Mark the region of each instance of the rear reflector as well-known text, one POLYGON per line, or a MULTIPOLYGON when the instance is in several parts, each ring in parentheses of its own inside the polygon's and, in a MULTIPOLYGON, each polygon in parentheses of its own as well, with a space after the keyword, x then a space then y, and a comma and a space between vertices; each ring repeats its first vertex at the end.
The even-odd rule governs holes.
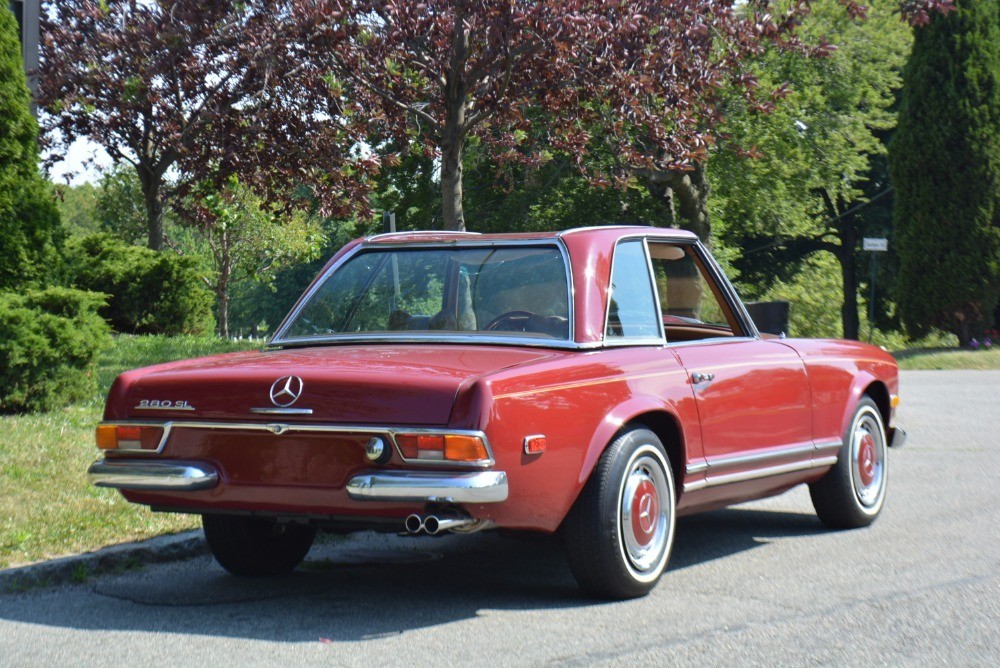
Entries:
POLYGON ((490 461, 490 456, 482 437, 459 434, 396 434, 395 439, 402 455, 406 460, 429 461, 438 461, 462 463, 481 463, 490 461))
POLYGON ((97 427, 95 435, 98 448, 104 450, 140 450, 153 451, 157 450, 163 435, 163 427, 158 425, 110 424, 102 424, 97 427))
POLYGON ((547 438, 543 435, 532 435, 524 438, 524 449, 525 453, 531 455, 543 453, 547 446, 547 438))

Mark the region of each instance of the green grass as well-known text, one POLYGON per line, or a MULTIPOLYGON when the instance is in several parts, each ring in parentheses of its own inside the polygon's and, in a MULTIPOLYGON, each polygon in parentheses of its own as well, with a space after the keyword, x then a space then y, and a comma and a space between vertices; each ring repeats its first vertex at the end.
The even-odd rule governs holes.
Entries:
POLYGON ((102 546, 195 528, 199 524, 194 516, 151 513, 147 508, 129 504, 114 490, 93 488, 86 480, 86 468, 100 456, 94 444, 93 430, 102 415, 104 394, 117 374, 128 369, 172 360, 257 347, 261 342, 238 342, 196 337, 141 337, 119 336, 98 361, 96 372, 101 391, 91 399, 58 411, 42 414, 0 416, 0 568, 96 549, 102 546))
POLYGON ((973 350, 957 348, 923 348, 907 350, 894 353, 902 370, 1000 370, 1000 346, 995 346, 989 350, 973 350))

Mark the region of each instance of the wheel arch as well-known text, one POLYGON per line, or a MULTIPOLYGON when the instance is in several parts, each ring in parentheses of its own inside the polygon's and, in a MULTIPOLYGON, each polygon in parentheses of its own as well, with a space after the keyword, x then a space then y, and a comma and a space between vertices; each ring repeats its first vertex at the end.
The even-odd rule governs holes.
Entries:
POLYGON ((633 428, 646 428, 653 432, 664 446, 675 482, 675 494, 679 496, 686 468, 687 456, 687 442, 682 424, 676 413, 659 401, 652 398, 633 398, 633 400, 616 408, 602 423, 602 427, 595 432, 585 457, 579 478, 581 489, 590 477, 599 459, 609 446, 624 432, 633 428))
POLYGON ((672 413, 662 411, 651 411, 634 416, 623 426, 620 432, 633 427, 640 427, 648 429, 654 433, 664 447, 674 480, 675 495, 679 500, 686 468, 686 451, 681 429, 678 419, 672 413))
POLYGON ((882 381, 876 380, 867 385, 863 391, 862 396, 866 396, 872 399, 878 408, 880 414, 885 428, 888 429, 890 422, 891 411, 890 394, 885 384, 882 381))
POLYGON ((852 384, 843 408, 840 433, 842 435, 847 431, 859 401, 866 397, 871 399, 876 405, 885 428, 888 429, 891 411, 890 404, 890 395, 886 384, 875 375, 865 371, 857 375, 852 384))

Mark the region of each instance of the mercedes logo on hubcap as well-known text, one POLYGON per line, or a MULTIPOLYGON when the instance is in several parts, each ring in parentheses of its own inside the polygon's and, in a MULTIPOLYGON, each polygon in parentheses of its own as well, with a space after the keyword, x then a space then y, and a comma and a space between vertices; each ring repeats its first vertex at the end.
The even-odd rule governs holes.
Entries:
POLYGON ((301 395, 305 384, 299 376, 286 376, 280 378, 273 383, 270 389, 270 399, 275 406, 282 407, 288 407, 295 403, 301 395))

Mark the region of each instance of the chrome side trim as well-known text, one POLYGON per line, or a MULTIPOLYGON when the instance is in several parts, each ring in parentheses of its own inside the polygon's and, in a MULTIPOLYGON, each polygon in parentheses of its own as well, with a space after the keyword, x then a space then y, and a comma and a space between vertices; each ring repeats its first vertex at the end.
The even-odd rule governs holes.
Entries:
POLYGON ((777 459, 799 455, 811 455, 814 450, 814 445, 810 443, 777 450, 741 455, 709 459, 707 463, 710 471, 715 469, 731 467, 777 459))
POLYGON ((251 408, 249 413, 267 415, 294 415, 298 416, 305 415, 313 415, 313 409, 303 408, 269 408, 251 408))
POLYGON ((753 470, 720 475, 713 477, 706 478, 706 485, 710 487, 733 483, 746 481, 809 469, 818 466, 811 460, 794 462, 753 470))
POLYGON ((817 453, 825 452, 829 450, 839 450, 843 445, 842 441, 832 441, 820 443, 815 443, 815 449, 817 453))
POLYGON ((508 496, 508 484, 506 472, 494 471, 460 474, 421 472, 387 471, 356 476, 347 483, 348 496, 354 500, 375 501, 461 503, 495 503, 505 501, 508 496))
POLYGON ((838 460, 837 450, 841 448, 842 442, 832 442, 802 445, 775 451, 721 458, 690 465, 686 468, 686 475, 693 475, 708 470, 705 478, 685 483, 682 489, 685 493, 711 487, 763 478, 782 474, 834 465, 838 460), (756 468, 751 470, 712 474, 713 470, 746 464, 761 463, 790 456, 811 454, 811 458, 756 468))
POLYGON ((158 490, 191 491, 214 488, 218 483, 218 472, 212 465, 202 462, 133 460, 127 461, 116 461, 104 459, 95 462, 88 468, 88 478, 94 486, 128 490, 158 490))
POLYGON ((709 466, 707 461, 704 461, 692 464, 686 465, 686 474, 689 475, 695 474, 707 470, 709 466))

